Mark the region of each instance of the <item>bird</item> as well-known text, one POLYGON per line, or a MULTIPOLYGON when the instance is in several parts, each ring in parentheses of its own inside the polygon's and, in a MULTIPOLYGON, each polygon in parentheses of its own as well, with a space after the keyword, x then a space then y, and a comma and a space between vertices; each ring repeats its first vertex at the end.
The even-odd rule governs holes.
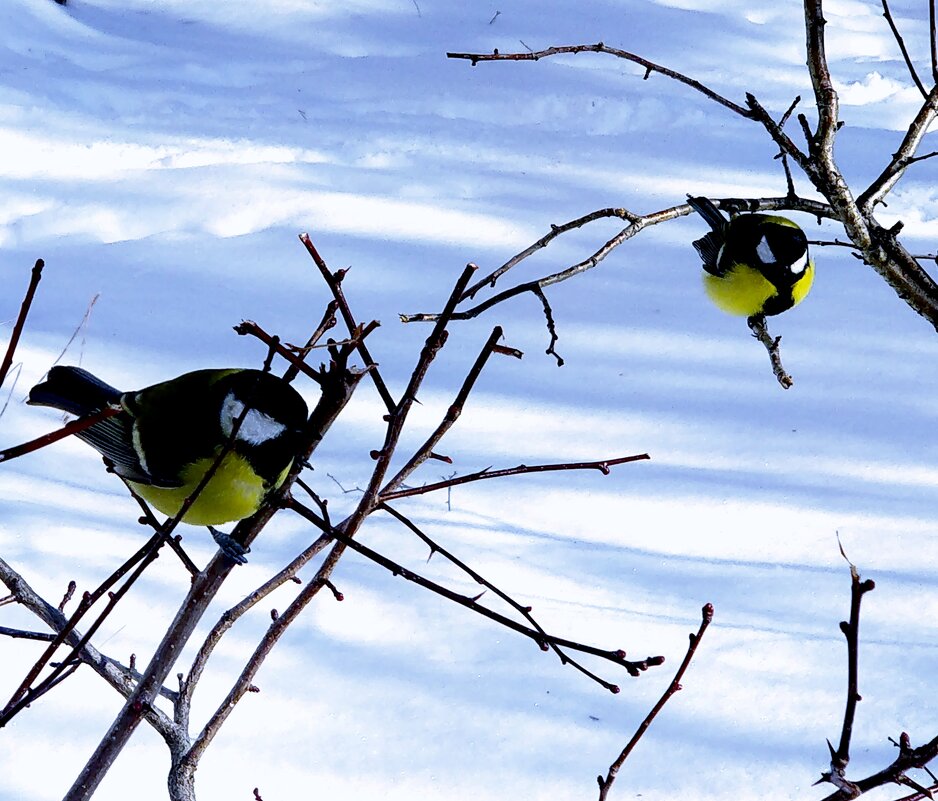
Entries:
POLYGON ((713 229, 693 244, 703 262, 705 289, 712 301, 721 309, 731 314, 752 317, 759 315, 773 316, 786 311, 802 301, 811 289, 816 268, 810 257, 806 234, 796 223, 783 216, 754 213, 736 215, 728 220, 710 200, 704 197, 687 196, 689 204, 713 229))
POLYGON ((292 464, 309 411, 305 400, 289 383, 271 374, 255 369, 200 369, 137 391, 121 392, 82 368, 71 366, 53 366, 43 381, 30 389, 27 404, 52 407, 82 417, 113 407, 121 409, 116 415, 97 422, 75 435, 101 453, 109 467, 137 494, 166 516, 175 517, 223 451, 228 449, 211 478, 181 518, 182 522, 208 527, 223 550, 235 561, 245 563, 245 548, 214 526, 243 519, 258 510, 270 493, 281 486, 292 464))

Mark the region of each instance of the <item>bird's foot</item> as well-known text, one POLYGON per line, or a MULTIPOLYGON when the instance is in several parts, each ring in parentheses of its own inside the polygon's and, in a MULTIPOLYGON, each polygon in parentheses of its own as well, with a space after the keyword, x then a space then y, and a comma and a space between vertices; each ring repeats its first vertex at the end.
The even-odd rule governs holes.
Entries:
POLYGON ((245 554, 249 552, 250 548, 246 548, 229 535, 209 525, 208 527, 215 541, 223 552, 233 561, 237 564, 247 564, 247 560, 245 554))

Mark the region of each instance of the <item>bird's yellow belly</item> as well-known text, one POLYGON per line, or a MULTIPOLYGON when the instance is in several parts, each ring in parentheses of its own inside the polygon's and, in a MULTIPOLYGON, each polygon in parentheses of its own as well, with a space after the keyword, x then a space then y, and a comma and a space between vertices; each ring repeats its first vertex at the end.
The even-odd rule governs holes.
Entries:
POLYGON ((748 317, 761 312, 767 300, 776 294, 776 288, 758 271, 744 265, 736 265, 721 278, 705 272, 703 276, 705 289, 709 297, 719 308, 728 313, 748 317))
MULTIPOLYGON (((247 460, 235 453, 229 453, 222 461, 215 473, 185 514, 181 521, 194 525, 214 525, 239 520, 252 514, 259 508, 269 488, 264 483, 254 472, 247 460)), ((214 462, 214 458, 206 458, 187 466, 183 473, 183 486, 176 488, 157 487, 132 481, 127 482, 141 497, 162 513, 172 517, 178 513, 184 502, 192 493, 214 462)), ((286 477, 289 465, 277 479, 273 486, 278 487, 286 477)))

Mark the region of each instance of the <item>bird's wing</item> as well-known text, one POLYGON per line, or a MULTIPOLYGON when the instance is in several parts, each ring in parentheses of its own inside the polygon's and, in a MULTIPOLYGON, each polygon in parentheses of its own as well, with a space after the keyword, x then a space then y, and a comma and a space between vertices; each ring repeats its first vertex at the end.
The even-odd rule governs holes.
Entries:
POLYGON ((720 269, 718 265, 719 257, 723 242, 723 236, 714 231, 711 231, 701 238, 693 242, 693 245, 702 259, 704 269, 708 272, 718 277, 722 277, 725 273, 725 269, 720 269))
POLYGON ((77 436, 92 446, 113 465, 115 473, 124 478, 148 484, 153 482, 141 462, 132 444, 132 435, 133 421, 127 414, 120 414, 98 423, 78 433, 77 436))

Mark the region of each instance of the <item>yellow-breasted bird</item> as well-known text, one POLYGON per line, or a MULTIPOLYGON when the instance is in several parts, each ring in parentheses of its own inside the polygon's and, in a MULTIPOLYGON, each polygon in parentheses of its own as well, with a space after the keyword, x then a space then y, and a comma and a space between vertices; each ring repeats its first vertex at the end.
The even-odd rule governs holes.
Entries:
POLYGON ((705 197, 688 197, 688 202, 713 229, 693 244, 703 261, 705 290, 714 303, 728 313, 750 317, 758 314, 777 315, 800 303, 809 292, 813 283, 815 268, 808 251, 807 236, 797 224, 782 216, 757 213, 741 214, 727 220, 715 205, 705 197))
POLYGON ((76 434, 97 450, 136 493, 166 515, 175 516, 230 441, 230 449, 182 519, 185 523, 208 526, 219 544, 235 561, 244 562, 243 547, 212 526, 244 518, 257 511, 269 493, 281 485, 291 465, 308 413, 306 402, 292 386, 276 376, 253 369, 202 369, 137 391, 121 392, 81 368, 57 365, 29 394, 28 403, 53 407, 81 417, 118 404, 122 411, 76 434), (239 418, 242 422, 232 440, 232 433, 239 418))

